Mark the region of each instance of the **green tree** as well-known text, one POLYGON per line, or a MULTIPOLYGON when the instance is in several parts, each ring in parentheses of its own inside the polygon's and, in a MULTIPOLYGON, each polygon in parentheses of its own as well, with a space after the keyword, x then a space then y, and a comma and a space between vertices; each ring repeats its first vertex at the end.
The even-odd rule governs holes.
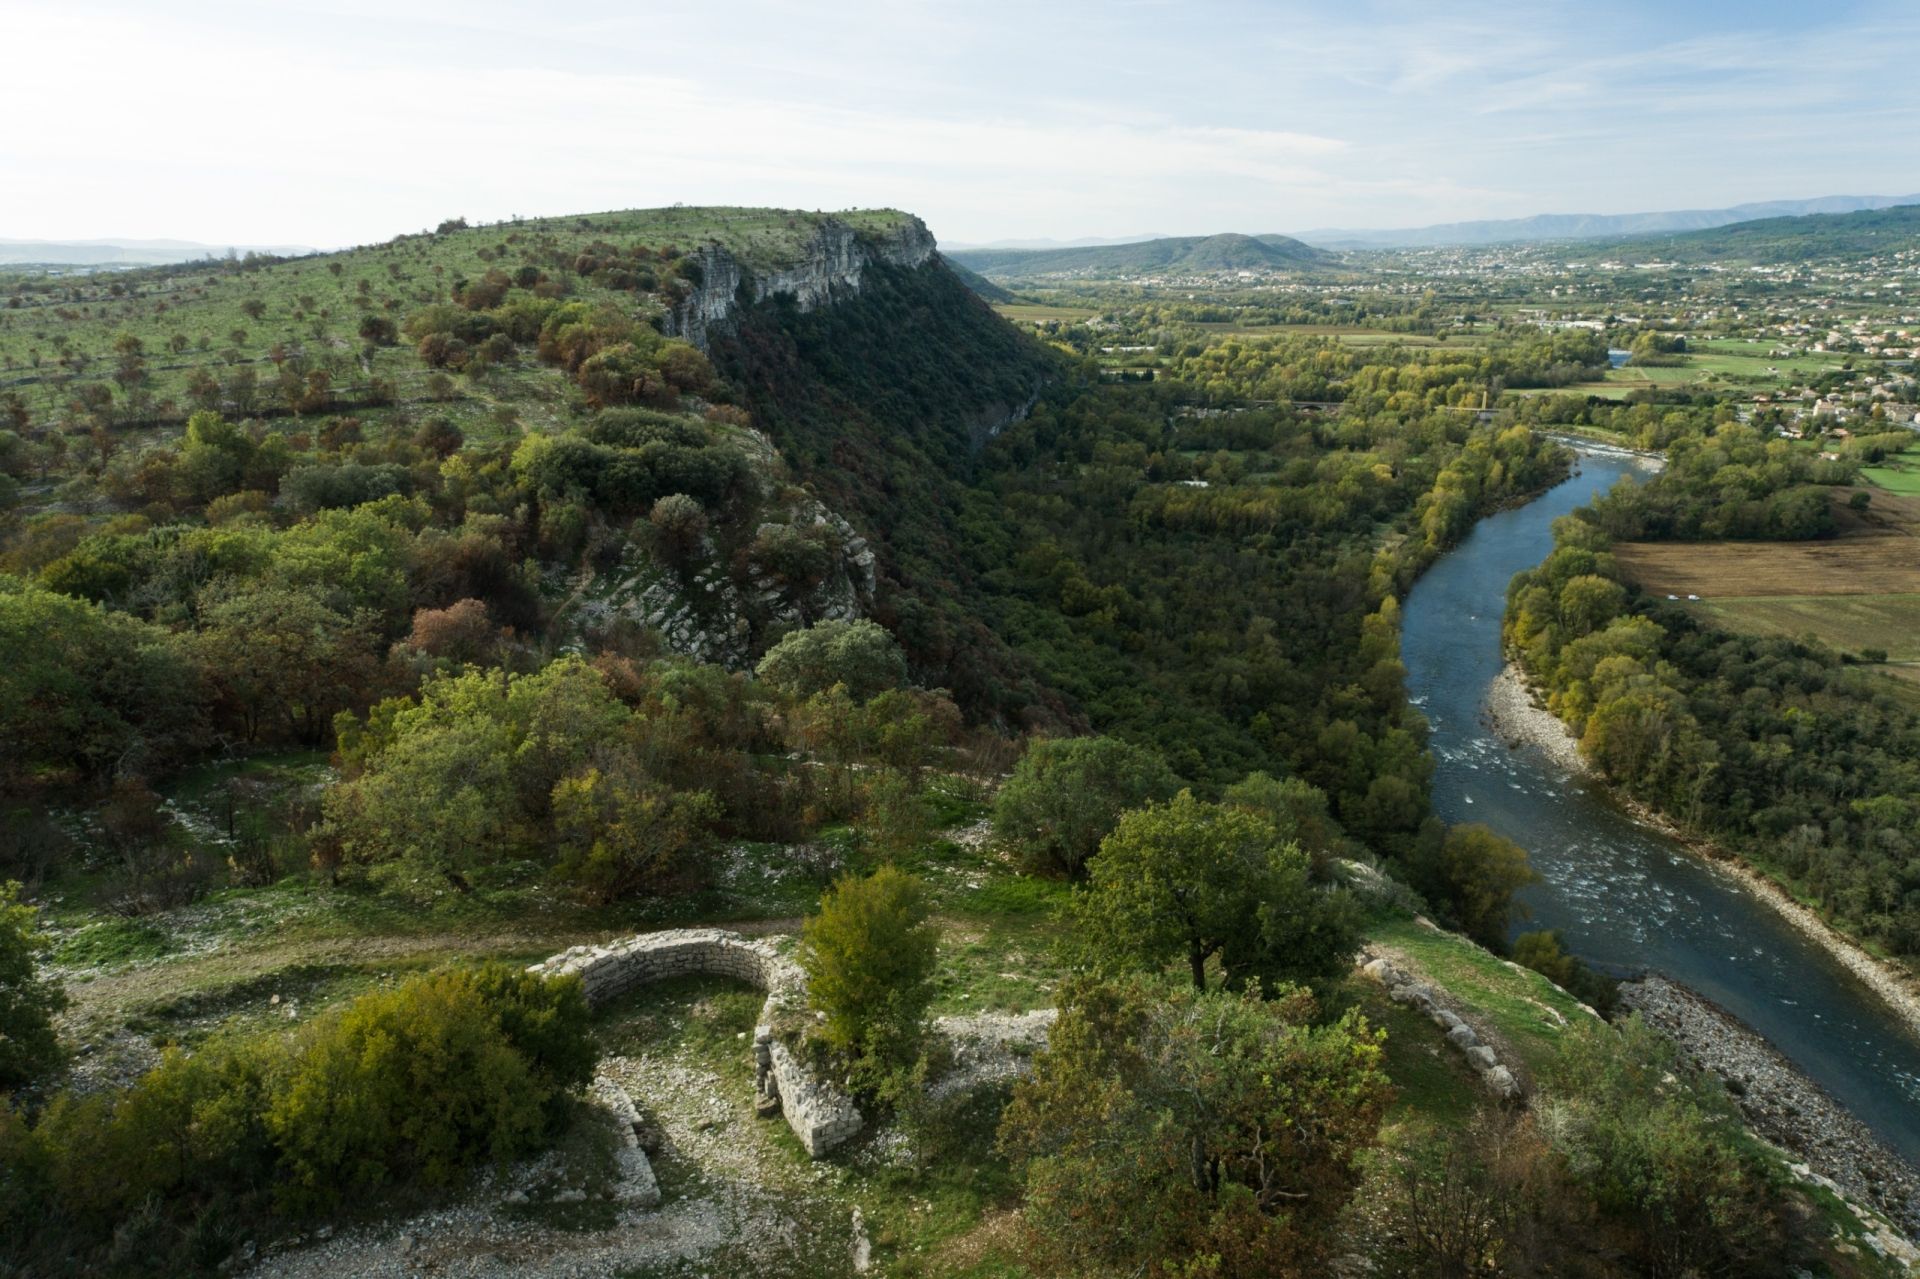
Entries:
POLYGON ((1525 905, 1516 899, 1517 892, 1540 879, 1531 867, 1525 850, 1479 823, 1452 826, 1442 837, 1435 831, 1424 834, 1416 849, 1411 868, 1414 885, 1443 915, 1447 921, 1490 950, 1505 952, 1510 924, 1528 914, 1525 905))
POLYGON ((676 792, 645 779, 631 760, 621 760, 610 775, 595 767, 557 783, 553 793, 554 824, 562 842, 555 875, 578 888, 589 901, 603 904, 663 885, 708 840, 708 832, 720 816, 719 806, 708 792, 676 792))
POLYGON ((349 859, 368 864, 400 862, 466 891, 466 872, 508 853, 514 794, 511 773, 511 741, 499 724, 473 720, 426 725, 407 732, 363 775, 326 793, 325 812, 349 859))
POLYGON ((1060 1015, 1030 1077, 1018 1083, 1000 1126, 999 1143, 1025 1187, 1024 1217, 1038 1260, 1049 1269, 1076 1274, 1206 1274, 1220 1279, 1318 1272, 1339 1240, 1336 1226, 1361 1179, 1361 1155, 1374 1143, 1392 1091, 1382 1067, 1381 1037, 1353 1010, 1329 1025, 1311 1026, 1314 1002, 1299 991, 1268 1002, 1254 992, 1174 992, 1162 999, 1147 982, 1118 985, 1079 979, 1063 990, 1060 1015))
POLYGON ((1171 801, 1128 812, 1102 844, 1087 886, 1074 896, 1070 908, 1076 942, 1104 966, 1157 968, 1183 960, 1196 990, 1206 990, 1208 961, 1220 955, 1229 984, 1243 987, 1263 981, 1311 981, 1335 976, 1348 968, 1359 939, 1357 910, 1346 891, 1319 889, 1311 882, 1309 860, 1295 844, 1282 842, 1272 824, 1243 808, 1203 803, 1184 790, 1171 801))
POLYGON ((59 986, 38 972, 34 956, 47 944, 44 936, 36 931, 37 909, 20 901, 21 885, 16 882, 0 883, 0 1096, 44 1078, 60 1066, 65 1058, 53 1025, 53 1016, 66 1006, 66 996, 59 986))
POLYGON ((200 606, 201 628, 194 643, 214 690, 221 715, 248 743, 278 735, 311 745, 320 743, 336 714, 363 701, 376 682, 378 631, 373 617, 363 610, 352 615, 343 614, 306 590, 263 584, 247 584, 204 591, 200 606))
POLYGON ((841 684, 856 702, 864 702, 882 692, 899 687, 906 681, 906 662, 898 644, 886 630, 870 620, 828 621, 788 634, 762 658, 756 670, 760 678, 791 698, 802 699, 841 684))
POLYGON ((929 922, 930 907, 923 883, 894 866, 884 866, 867 878, 844 877, 822 897, 820 911, 805 922, 799 958, 809 980, 809 1003, 826 1016, 820 1027, 821 1038, 865 1067, 870 1079, 910 1058, 919 1041, 925 1011, 933 996, 932 977, 936 966, 937 937, 929 922))
POLYGON ((0 575, 0 651, 8 656, 0 668, 0 775, 9 781, 38 772, 71 772, 94 780, 118 771, 159 773, 174 765, 200 740, 201 672, 181 643, 166 631, 121 613, 0 575))
POLYGON ((1032 742, 995 798, 993 819, 996 836, 1019 852, 1030 868, 1078 879, 1125 810, 1173 796, 1180 782, 1157 752, 1109 737, 1044 740, 1032 742))
POLYGON ((676 569, 684 569, 699 551, 705 538, 708 522, 704 511, 697 500, 685 494, 670 494, 656 500, 647 518, 653 532, 655 548, 663 560, 676 569))
MULTIPOLYGON (((636 725, 635 715, 615 697, 598 670, 571 656, 530 675, 474 670, 431 678, 417 699, 394 699, 374 705, 363 722, 347 714, 335 723, 338 750, 349 777, 324 797, 329 829, 350 859, 370 863, 400 861, 463 888, 467 869, 513 855, 545 855, 560 841, 552 827, 557 784, 593 766, 596 759, 617 758, 636 725)), ((582 837, 590 824, 572 830, 567 838, 582 837)))
POLYGON ((1257 771, 1222 792, 1222 803, 1250 810, 1270 822, 1282 840, 1296 843, 1312 858, 1317 875, 1324 875, 1331 860, 1348 853, 1354 848, 1331 813, 1327 794, 1296 776, 1279 779, 1257 771))

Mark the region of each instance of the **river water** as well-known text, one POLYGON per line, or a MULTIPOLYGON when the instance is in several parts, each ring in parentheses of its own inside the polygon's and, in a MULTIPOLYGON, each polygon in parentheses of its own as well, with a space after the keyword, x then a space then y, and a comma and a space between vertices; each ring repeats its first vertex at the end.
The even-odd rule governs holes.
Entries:
POLYGON ((1659 971, 1717 1003, 1760 1033, 1903 1156, 1920 1163, 1920 1043, 1874 993, 1739 883, 1678 843, 1627 816, 1601 789, 1554 764, 1535 746, 1510 749, 1493 734, 1482 713, 1487 690, 1503 666, 1499 635, 1506 586, 1514 573, 1536 565, 1551 547, 1550 523, 1626 476, 1644 475, 1650 463, 1624 453, 1583 451, 1577 474, 1526 506, 1491 516, 1423 575, 1404 604, 1402 647, 1411 696, 1432 725, 1435 812, 1449 822, 1480 821, 1528 849, 1543 882, 1525 892, 1531 926, 1562 929, 1569 949, 1607 968, 1659 971))

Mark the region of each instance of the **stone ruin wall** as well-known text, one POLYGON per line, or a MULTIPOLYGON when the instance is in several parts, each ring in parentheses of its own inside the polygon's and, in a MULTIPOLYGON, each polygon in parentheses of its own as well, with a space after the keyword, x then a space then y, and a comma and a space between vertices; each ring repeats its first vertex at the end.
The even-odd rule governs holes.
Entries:
POLYGON ((579 975, 589 1007, 598 1009, 640 985, 677 977, 706 974, 735 978, 768 992, 756 1026, 753 1047, 759 1108, 762 1114, 782 1113, 809 1156, 820 1156, 858 1133, 864 1120, 850 1098, 828 1082, 814 1078, 775 1035, 775 1028, 804 1011, 806 987, 804 972, 767 942, 719 929, 679 929, 639 935, 602 946, 572 948, 528 969, 544 977, 579 975))

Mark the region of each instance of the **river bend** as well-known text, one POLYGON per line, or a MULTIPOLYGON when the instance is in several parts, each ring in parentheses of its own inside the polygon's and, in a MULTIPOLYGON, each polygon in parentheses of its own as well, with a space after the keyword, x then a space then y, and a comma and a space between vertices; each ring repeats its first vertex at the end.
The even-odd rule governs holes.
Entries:
POLYGON ((1878 996, 1737 880, 1621 810, 1596 783, 1571 775, 1531 744, 1511 749, 1495 736, 1483 712, 1488 688, 1503 666, 1499 635, 1505 591, 1512 574, 1537 564, 1551 547, 1551 523, 1624 477, 1643 474, 1652 463, 1615 450, 1583 451, 1576 474, 1524 507, 1491 516, 1423 575, 1404 603, 1402 649, 1411 696, 1432 725, 1435 812, 1449 822, 1480 821, 1527 848, 1543 881, 1524 894, 1533 916, 1525 926, 1563 929, 1569 949, 1609 968, 1657 970, 1705 995, 1760 1033, 1909 1161, 1920 1163, 1920 1044, 1878 996))

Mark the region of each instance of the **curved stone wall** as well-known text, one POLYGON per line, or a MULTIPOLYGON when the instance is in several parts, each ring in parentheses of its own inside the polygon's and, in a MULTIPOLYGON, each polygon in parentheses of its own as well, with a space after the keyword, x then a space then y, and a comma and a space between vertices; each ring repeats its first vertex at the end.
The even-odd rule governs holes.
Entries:
POLYGON ((851 1099, 834 1086, 811 1076, 774 1033, 775 1026, 805 1009, 806 982, 802 970, 765 941, 718 929, 677 929, 636 936, 602 946, 572 948, 528 969, 542 976, 579 975, 589 1007, 598 1008, 638 986, 669 978, 703 974, 728 976, 768 992, 754 1033, 754 1058, 761 1113, 781 1112, 807 1152, 816 1158, 859 1132, 863 1119, 851 1099))

